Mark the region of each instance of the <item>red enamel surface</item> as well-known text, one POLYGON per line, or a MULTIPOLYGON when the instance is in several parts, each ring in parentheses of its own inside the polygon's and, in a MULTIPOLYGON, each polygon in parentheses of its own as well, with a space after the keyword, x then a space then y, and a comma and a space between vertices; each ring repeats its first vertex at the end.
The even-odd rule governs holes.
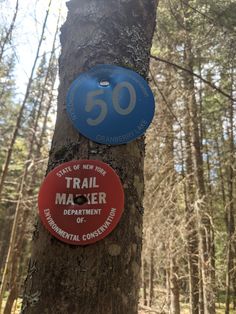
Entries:
POLYGON ((40 217, 44 225, 53 236, 62 241, 70 244, 79 245, 84 245, 96 242, 107 236, 117 225, 121 217, 124 206, 124 194, 120 179, 114 170, 108 165, 100 161, 94 160, 78 160, 65 163, 53 169, 47 176, 41 186, 38 201, 40 217), (80 202, 87 201, 83 204, 77 204, 78 198, 80 202))

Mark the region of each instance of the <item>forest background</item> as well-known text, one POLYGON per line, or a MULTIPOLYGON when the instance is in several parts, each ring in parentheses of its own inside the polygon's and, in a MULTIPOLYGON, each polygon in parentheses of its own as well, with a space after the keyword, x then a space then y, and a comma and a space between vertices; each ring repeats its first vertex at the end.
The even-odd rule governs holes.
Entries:
MULTIPOLYGON (((235 157, 236 135, 236 0, 160 0, 158 5, 157 24, 151 55, 149 82, 156 98, 156 112, 154 120, 146 135, 145 184, 142 272, 142 281, 140 293, 140 312, 155 313, 236 313, 236 237, 235 232, 236 164, 235 157)), ((55 119, 58 81, 57 63, 60 52, 59 29, 66 16, 65 1, 40 1, 0 0, 0 215, 0 276, 1 280, 0 303, 3 313, 18 313, 30 254, 30 248, 37 208, 37 194, 45 173, 55 119)))

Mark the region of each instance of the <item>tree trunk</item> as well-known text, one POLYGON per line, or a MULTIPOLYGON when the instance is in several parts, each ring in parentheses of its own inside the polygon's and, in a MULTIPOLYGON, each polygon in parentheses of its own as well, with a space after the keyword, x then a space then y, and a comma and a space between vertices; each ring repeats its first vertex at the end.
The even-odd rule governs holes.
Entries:
POLYGON ((154 252, 152 248, 150 252, 149 269, 149 279, 148 296, 148 307, 152 307, 153 298, 154 288, 154 252))
MULTIPOLYGON (((20 203, 18 200, 16 207, 13 223, 11 233, 7 255, 6 259, 3 273, 0 288, 0 311, 1 311, 4 294, 6 290, 8 279, 9 279, 10 269, 12 267, 12 263, 15 250, 16 241, 18 233, 17 232, 18 228, 18 224, 20 216, 20 203)), ((23 190, 24 180, 21 180, 19 192, 19 198, 21 198, 22 192, 23 190)))
POLYGON ((146 267, 146 262, 144 257, 142 257, 142 293, 143 305, 146 306, 147 306, 147 296, 146 281, 145 273, 146 267))
MULTIPOLYGON (((35 109, 35 116, 32 123, 32 133, 29 139, 28 156, 27 154, 24 170, 22 176, 20 185, 19 196, 17 202, 11 234, 11 239, 10 244, 8 250, 7 257, 3 274, 0 289, 0 296, 2 296, 4 292, 7 283, 7 281, 10 287, 10 294, 8 298, 10 298, 9 304, 11 304, 11 300, 13 292, 17 291, 17 286, 16 275, 13 276, 12 275, 10 281, 8 277, 10 267, 11 269, 16 270, 18 266, 19 260, 18 256, 19 252, 24 252, 22 245, 25 232, 27 229, 27 224, 29 217, 32 217, 32 212, 30 213, 28 207, 24 208, 22 204, 24 197, 26 197, 25 187, 30 186, 29 181, 29 176, 28 167, 30 162, 33 158, 34 152, 34 146, 36 143, 36 135, 39 124, 40 118, 43 112, 43 102, 47 103, 46 102, 45 96, 47 92, 47 86, 49 79, 49 74, 51 69, 53 58, 55 51, 55 46, 56 38, 58 31, 58 26, 60 14, 58 18, 57 29, 54 38, 51 52, 50 56, 47 70, 41 90, 39 90, 39 107, 35 109)), ((51 104, 51 97, 49 97, 50 105, 49 103, 48 108, 51 104)), ((35 181, 35 176, 31 179, 35 181)), ((8 309, 11 307, 8 305, 8 309)))
POLYGON ((165 275, 166 279, 165 277, 166 289, 166 306, 168 310, 168 313, 170 313, 171 307, 171 291, 170 274, 170 267, 166 267, 165 271, 165 275))
POLYGON ((17 298, 17 285, 14 285, 14 287, 10 289, 10 290, 7 300, 4 310, 3 314, 11 314, 12 312, 12 308, 14 304, 14 302, 17 298))
POLYGON ((77 133, 71 124, 64 109, 66 94, 70 84, 79 74, 97 64, 107 63, 130 67, 145 76, 147 75, 150 49, 155 22, 156 1, 128 1, 106 0, 95 1, 71 0, 68 4, 69 11, 67 21, 62 28, 61 40, 62 44, 62 52, 59 65, 61 82, 59 90, 57 121, 50 156, 48 171, 53 169, 57 164, 74 159, 98 159, 108 163, 115 169, 124 185, 125 189, 125 210, 121 221, 117 228, 105 239, 93 245, 72 247, 53 238, 39 222, 34 233, 32 257, 26 281, 22 313, 27 314, 41 314, 43 309, 45 314, 63 314, 67 313, 88 314, 119 314, 123 313, 136 314, 138 309, 139 276, 141 260, 142 216, 139 210, 142 206, 143 190, 143 171, 144 141, 143 137, 131 143, 114 147, 96 144, 90 141, 77 133))
POLYGON ((194 211, 194 186, 193 169, 192 154, 190 136, 190 119, 188 109, 185 118, 185 132, 186 158, 185 162, 186 168, 186 174, 184 174, 186 179, 185 188, 185 197, 186 219, 186 227, 187 249, 188 262, 189 284, 190 312, 192 314, 199 314, 199 275, 200 277, 199 268, 199 253, 198 246, 199 242, 197 229, 196 224, 196 215, 194 211))
POLYGON ((19 0, 16 0, 15 11, 10 25, 4 37, 4 39, 1 45, 0 46, 0 63, 1 63, 3 58, 4 50, 7 44, 10 42, 12 34, 15 24, 19 8, 19 0))
POLYGON ((199 258, 199 314, 205 314, 204 306, 204 302, 203 287, 202 271, 202 267, 201 262, 202 264, 201 258, 199 258))
MULTIPOLYGON (((203 161, 201 147, 199 127, 199 119, 197 101, 196 102, 194 79, 193 75, 185 73, 184 78, 184 83, 188 100, 188 105, 187 109, 189 110, 191 127, 190 129, 192 153, 193 160, 196 190, 194 201, 200 202, 200 208, 198 209, 199 217, 199 251, 201 260, 204 306, 205 314, 215 314, 215 299, 214 288, 212 278, 212 271, 211 267, 212 263, 212 234, 210 220, 210 213, 207 202, 206 196, 203 166, 203 161)), ((184 56, 185 63, 190 72, 193 73, 194 59, 192 48, 192 41, 189 32, 191 31, 191 27, 189 24, 189 11, 185 10, 184 9, 185 25, 184 56)), ((184 0, 183 3, 188 6, 188 0, 184 0)))
POLYGON ((15 206, 9 206, 9 207, 5 213, 5 217, 2 218, 2 222, 0 225, 0 283, 2 280, 2 275, 4 270, 6 257, 7 255, 10 238, 10 235, 13 221, 13 217, 15 209, 15 206))
POLYGON ((233 264, 232 247, 231 243, 231 239, 228 239, 227 248, 227 257, 226 274, 226 281, 225 285, 226 289, 225 294, 225 314, 229 314, 230 312, 230 307, 231 285, 231 276, 233 264))
POLYGON ((236 274, 235 267, 236 269, 236 264, 234 261, 234 270, 232 278, 233 292, 233 310, 235 310, 236 308, 236 274))
POLYGON ((180 310, 179 293, 179 287, 177 275, 178 268, 175 262, 175 261, 174 257, 171 257, 170 262, 170 288, 171 292, 170 297, 171 295, 170 309, 170 313, 173 314, 180 314, 180 310))
MULTIPOLYGON (((178 210, 177 199, 174 191, 177 182, 176 178, 175 157, 175 148, 174 125, 176 121, 179 125, 179 122, 173 110, 173 87, 171 83, 172 81, 172 73, 169 68, 162 69, 165 74, 166 82, 163 82, 163 90, 156 80, 154 73, 150 70, 152 80, 161 98, 158 102, 158 116, 159 122, 161 116, 161 125, 157 126, 155 122, 153 123, 159 130, 158 135, 161 138, 158 150, 159 150, 159 154, 158 158, 160 161, 158 167, 160 171, 158 175, 160 181, 165 181, 166 188, 162 189, 162 194, 166 194, 165 201, 169 198, 167 207, 164 211, 165 218, 169 225, 170 230, 165 232, 166 242, 164 248, 166 259, 165 268, 166 284, 166 308, 168 309, 168 313, 180 313, 178 276, 178 268, 176 264, 176 252, 178 249, 173 240, 178 233, 176 233, 176 210, 178 210)), ((161 204, 160 207, 155 210, 161 211, 161 204)), ((154 68, 157 74, 159 70, 154 68)), ((149 161, 153 164, 153 159, 149 161)), ((156 155, 155 149, 153 155, 156 155)), ((156 143, 156 138, 154 140, 156 143)), ((152 145, 157 145, 153 143, 152 145)))
MULTIPOLYGON (((234 138, 234 104, 232 100, 229 109, 229 124, 228 128, 229 146, 230 155, 227 170, 228 199, 228 203, 226 207, 226 222, 228 246, 227 247, 227 258, 226 281, 226 293, 225 310, 225 314, 230 314, 230 292, 231 282, 233 288, 233 279, 235 271, 234 268, 234 264, 236 244, 234 239, 235 235, 235 223, 234 219, 235 215, 234 202, 234 166, 235 160, 234 153, 235 155, 234 138)), ((233 97, 233 71, 232 69, 231 78, 231 94, 233 97)))
MULTIPOLYGON (((11 276, 12 278, 10 287, 9 292, 9 294, 7 298, 6 304, 4 308, 3 314, 11 314, 12 309, 14 302, 17 298, 18 293, 18 289, 17 280, 19 279, 18 276, 18 267, 17 263, 12 267, 11 276)), ((15 257, 19 262, 19 252, 16 253, 15 257)))

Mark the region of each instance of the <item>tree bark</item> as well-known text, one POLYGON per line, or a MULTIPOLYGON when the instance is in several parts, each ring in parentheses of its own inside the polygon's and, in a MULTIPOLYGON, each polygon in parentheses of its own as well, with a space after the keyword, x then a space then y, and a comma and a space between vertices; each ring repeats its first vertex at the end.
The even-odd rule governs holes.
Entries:
POLYGON ((14 204, 13 206, 9 206, 9 207, 5 213, 5 217, 3 218, 2 219, 0 226, 0 272, 0 283, 2 280, 2 275, 4 270, 6 257, 7 255, 10 237, 11 230, 13 219, 15 208, 14 204))
POLYGON ((15 284, 14 287, 11 288, 8 296, 6 304, 4 310, 3 314, 11 314, 12 312, 12 308, 14 304, 14 302, 17 298, 17 287, 15 284))
MULTIPOLYGON (((18 276, 18 263, 12 267, 11 276, 12 278, 8 296, 6 302, 6 304, 4 308, 3 314, 11 314, 12 309, 14 302, 17 298, 18 290, 17 280, 19 279, 18 276)), ((18 254, 15 255, 16 260, 19 262, 20 258, 19 259, 19 252, 17 252, 18 254)))
POLYGON ((171 257, 170 262, 170 286, 171 292, 170 313, 173 314, 180 314, 180 310, 179 293, 179 287, 177 275, 178 268, 176 264, 175 259, 174 257, 171 257))
POLYGON ((143 305, 146 306, 147 306, 147 296, 146 281, 145 273, 146 267, 146 262, 144 257, 142 257, 142 293, 143 305))
MULTIPOLYGON (((199 219, 199 251, 201 260, 202 272, 201 271, 203 287, 204 308, 205 314, 215 314, 215 294, 212 277, 212 255, 212 233, 210 221, 210 213, 206 197, 205 183, 203 165, 199 127, 199 122, 198 107, 195 95, 195 87, 193 75, 184 75, 184 83, 188 99, 187 108, 189 110, 190 118, 190 127, 191 143, 194 171, 196 191, 194 201, 200 202, 200 205, 198 209, 199 219)), ((192 49, 192 42, 190 34, 191 28, 189 21, 189 11, 184 9, 184 17, 185 19, 184 24, 185 28, 184 51, 184 61, 190 72, 193 72, 194 60, 192 49)), ((183 0, 183 5, 188 5, 189 0, 183 0)))
POLYGON ((192 154, 190 136, 190 118, 188 110, 187 110, 185 118, 185 132, 186 158, 185 162, 186 170, 186 174, 185 174, 186 181, 184 189, 185 197, 186 219, 186 227, 187 249, 188 261, 189 283, 190 311, 191 314, 199 314, 199 280, 200 276, 199 269, 199 253, 198 246, 199 242, 197 229, 196 222, 196 215, 194 211, 194 184, 193 169, 192 154))
POLYGON ((148 302, 147 306, 150 307, 152 307, 153 298, 154 288, 154 252, 152 248, 150 251, 149 269, 149 279, 148 296, 148 302))
POLYGON ((65 111, 65 103, 66 93, 71 82, 81 73, 98 64, 108 63, 123 66, 127 66, 145 76, 147 75, 150 49, 155 23, 156 1, 119 0, 99 1, 71 0, 68 4, 69 11, 67 20, 62 29, 61 37, 62 49, 59 66, 61 83, 59 89, 57 121, 49 161, 48 171, 63 162, 73 159, 98 159, 110 164, 120 177, 125 189, 125 210, 122 218, 117 228, 105 239, 93 245, 75 247, 62 243, 51 236, 39 221, 34 233, 32 257, 26 281, 22 313, 27 314, 45 313, 56 314, 75 313, 80 314, 119 314, 123 313, 136 314, 138 309, 139 276, 141 260, 142 216, 139 210, 142 206, 143 190, 143 171, 144 141, 143 137, 131 143, 114 147, 93 143, 76 132, 69 120, 65 111))
MULTIPOLYGON (((229 146, 229 151, 230 153, 227 172, 228 197, 228 203, 226 207, 226 218, 227 240, 227 258, 226 281, 226 293, 225 310, 225 314, 230 314, 230 288, 232 283, 232 288, 234 288, 233 281, 235 275, 234 264, 236 244, 234 239, 235 235, 235 223, 234 192, 234 170, 235 156, 234 158, 235 153, 234 134, 234 103, 231 101, 229 109, 229 124, 228 128, 229 146)), ((234 84, 233 75, 233 71, 232 69, 231 78, 231 94, 233 94, 233 82, 234 84)), ((235 299, 235 295, 233 299, 235 299)))

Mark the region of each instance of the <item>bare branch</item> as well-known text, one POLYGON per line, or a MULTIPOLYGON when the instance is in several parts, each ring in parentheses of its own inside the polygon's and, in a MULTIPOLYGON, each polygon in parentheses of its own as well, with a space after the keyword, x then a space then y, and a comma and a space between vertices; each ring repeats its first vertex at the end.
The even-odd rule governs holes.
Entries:
POLYGON ((200 75, 188 69, 183 67, 180 65, 168 60, 163 59, 159 57, 152 55, 151 54, 151 58, 155 60, 155 61, 159 61, 163 63, 165 63, 178 69, 182 71, 184 71, 196 77, 202 81, 213 89, 215 90, 232 101, 236 101, 236 98, 234 98, 229 94, 224 91, 220 88, 216 86, 216 85, 205 79, 200 75))

